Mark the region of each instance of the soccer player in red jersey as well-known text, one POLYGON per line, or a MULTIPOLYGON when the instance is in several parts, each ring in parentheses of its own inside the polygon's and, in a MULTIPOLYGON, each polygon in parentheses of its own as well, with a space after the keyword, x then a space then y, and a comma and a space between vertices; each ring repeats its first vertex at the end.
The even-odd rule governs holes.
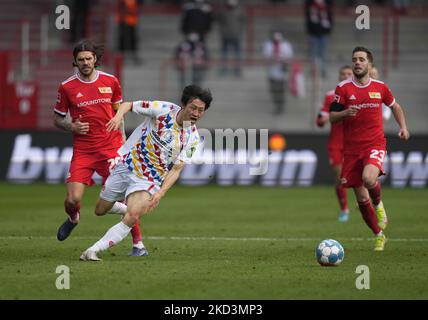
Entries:
MULTIPOLYGON (((73 154, 67 179, 67 193, 64 203, 65 211, 69 216, 59 229, 57 235, 59 241, 65 240, 70 234, 79 221, 80 217, 80 203, 86 186, 91 186, 95 183, 92 178, 93 173, 97 172, 103 179, 103 185, 119 157, 116 151, 122 146, 124 139, 120 130, 107 131, 106 124, 115 116, 115 110, 119 107, 122 100, 121 87, 116 77, 101 71, 96 70, 103 53, 103 46, 96 45, 88 40, 83 40, 74 47, 73 54, 74 60, 73 65, 78 68, 78 72, 59 85, 57 100, 54 110, 54 123, 57 128, 73 133, 73 154), (70 114, 71 122, 65 118, 68 112, 70 114)), ((133 248, 130 255, 139 256, 149 255, 142 242, 139 224, 136 224, 132 231, 133 241, 133 248)), ((109 213, 126 214, 126 205, 117 201, 109 213)))
MULTIPOLYGON (((340 121, 336 123, 332 123, 328 140, 327 149, 329 157, 329 162, 335 177, 335 188, 340 207, 340 211, 338 220, 342 222, 349 220, 349 212, 346 189, 342 185, 340 181, 340 176, 342 168, 343 156, 343 125, 340 121)), ((334 90, 326 92, 323 105, 316 119, 316 123, 319 127, 323 127, 329 120, 329 116, 330 106, 334 98, 334 90)), ((346 80, 352 76, 352 68, 349 66, 342 66, 339 71, 339 81, 346 80)))
POLYGON ((373 61, 372 53, 365 47, 355 47, 352 54, 352 63, 353 77, 343 81, 336 86, 334 100, 330 108, 330 119, 332 123, 343 121, 344 134, 344 159, 341 177, 343 187, 353 187, 361 213, 366 223, 375 235, 375 251, 383 251, 386 242, 386 238, 383 232, 387 225, 387 216, 381 198, 381 186, 377 180, 378 176, 383 174, 382 166, 386 153, 386 140, 384 136, 382 118, 382 103, 391 108, 395 119, 400 128, 398 135, 401 139, 407 140, 410 136, 407 127, 403 110, 396 101, 389 88, 384 82, 370 78, 369 73, 369 68, 373 61))

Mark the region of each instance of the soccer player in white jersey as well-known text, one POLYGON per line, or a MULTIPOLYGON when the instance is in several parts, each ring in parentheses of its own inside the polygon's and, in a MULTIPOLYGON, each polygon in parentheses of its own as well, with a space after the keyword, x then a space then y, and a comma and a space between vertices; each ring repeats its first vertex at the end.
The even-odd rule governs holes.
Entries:
POLYGON ((107 123, 107 131, 118 129, 125 113, 131 111, 145 116, 144 120, 134 131, 123 146, 118 151, 121 159, 116 165, 106 182, 95 208, 95 214, 102 215, 115 210, 119 211, 124 204, 116 201, 126 198, 127 204, 126 213, 121 222, 110 228, 104 236, 92 246, 82 253, 80 259, 86 261, 100 261, 97 253, 117 244, 126 237, 142 215, 146 214, 156 207, 161 199, 177 180, 185 164, 189 162, 199 143, 200 139, 195 123, 201 118, 209 107, 212 100, 211 92, 194 85, 189 85, 182 90, 181 107, 170 102, 158 101, 136 101, 132 103, 128 102, 122 104, 114 118, 107 123))

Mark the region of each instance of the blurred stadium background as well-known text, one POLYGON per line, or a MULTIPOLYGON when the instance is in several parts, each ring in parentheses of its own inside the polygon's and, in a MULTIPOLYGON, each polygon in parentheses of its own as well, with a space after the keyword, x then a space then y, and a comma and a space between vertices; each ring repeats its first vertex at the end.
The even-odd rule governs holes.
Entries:
MULTIPOLYGON (((396 140, 397 125, 393 119, 384 122, 385 130, 390 138, 388 163, 396 186, 425 186, 428 177, 426 137, 428 133, 428 112, 425 105, 426 79, 428 72, 428 7, 424 1, 412 0, 405 15, 394 10, 393 1, 334 1, 334 27, 330 37, 327 56, 329 72, 325 78, 320 77, 310 64, 303 6, 304 1, 293 0, 277 1, 248 0, 240 1, 246 16, 246 25, 243 37, 243 69, 241 78, 220 75, 220 40, 218 25, 214 22, 206 40, 210 59, 203 85, 210 88, 214 95, 214 106, 200 124, 201 128, 213 129, 220 128, 269 129, 270 134, 279 133, 285 138, 287 151, 310 150, 307 154, 290 154, 284 161, 310 162, 314 164, 313 175, 302 173, 306 185, 331 182, 324 144, 329 128, 317 128, 314 121, 326 91, 334 89, 337 82, 337 71, 340 66, 350 63, 351 50, 357 45, 364 45, 372 50, 382 79, 387 82, 398 100, 405 109, 409 128, 414 138, 407 144, 396 140), (285 113, 281 115, 274 114, 267 81, 267 68, 261 53, 262 44, 269 37, 272 30, 281 30, 294 48, 293 66, 299 65, 304 81, 298 96, 289 92, 285 113), (357 30, 355 26, 355 7, 359 4, 369 5, 371 15, 370 30, 357 30)), ((28 160, 30 148, 64 147, 72 145, 70 137, 55 130, 52 123, 52 111, 59 83, 73 73, 70 36, 73 30, 58 30, 55 26, 57 5, 66 4, 73 10, 74 1, 32 0, 23 1, 2 0, 0 15, 2 34, 0 42, 0 127, 5 153, 1 160, 0 179, 25 181, 25 176, 11 174, 12 152, 16 146, 15 162, 28 160), (21 136, 24 131, 31 136, 21 136)), ((125 100, 146 99, 158 99, 178 102, 180 91, 174 59, 174 50, 183 38, 180 28, 183 1, 144 1, 139 11, 138 31, 140 64, 136 65, 118 50, 118 28, 115 20, 116 0, 97 0, 90 2, 85 36, 106 45, 102 69, 118 76, 121 80, 125 100)), ((68 164, 69 152, 61 149, 48 160, 45 153, 38 161, 68 164)), ((126 127, 129 132, 138 124, 139 118, 131 115, 126 118, 126 127)), ((43 170, 29 180, 50 180, 43 170)), ((224 1, 210 1, 214 13, 219 9, 224 1)), ((65 169, 55 175, 65 174, 65 169)))

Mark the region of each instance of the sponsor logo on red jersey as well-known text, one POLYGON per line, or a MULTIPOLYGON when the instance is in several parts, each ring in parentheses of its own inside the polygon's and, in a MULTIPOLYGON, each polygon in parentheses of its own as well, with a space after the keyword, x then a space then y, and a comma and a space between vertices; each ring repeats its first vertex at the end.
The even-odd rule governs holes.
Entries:
POLYGON ((97 99, 85 101, 83 101, 77 104, 77 107, 81 107, 88 106, 96 104, 105 103, 111 103, 111 99, 109 98, 100 98, 102 99, 97 99))
POLYGON ((98 87, 100 93, 112 93, 112 91, 111 87, 98 87))
POLYGON ((370 98, 375 99, 381 99, 381 94, 378 92, 369 92, 369 94, 370 98))

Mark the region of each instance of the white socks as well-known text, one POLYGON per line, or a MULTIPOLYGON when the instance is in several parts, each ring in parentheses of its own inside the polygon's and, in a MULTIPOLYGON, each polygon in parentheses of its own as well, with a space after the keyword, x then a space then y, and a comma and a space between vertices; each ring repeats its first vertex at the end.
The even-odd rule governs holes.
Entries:
POLYGON ((116 201, 113 206, 107 213, 108 214, 117 214, 124 215, 126 213, 127 209, 127 205, 123 204, 124 203, 118 202, 116 201))
POLYGON ((136 244, 133 244, 133 247, 140 249, 144 248, 145 247, 142 241, 140 241, 136 244))
POLYGON ((98 252, 99 251, 105 250, 112 246, 117 244, 121 241, 128 235, 131 230, 131 227, 129 227, 124 223, 122 221, 110 228, 104 236, 92 246, 87 250, 98 252))

